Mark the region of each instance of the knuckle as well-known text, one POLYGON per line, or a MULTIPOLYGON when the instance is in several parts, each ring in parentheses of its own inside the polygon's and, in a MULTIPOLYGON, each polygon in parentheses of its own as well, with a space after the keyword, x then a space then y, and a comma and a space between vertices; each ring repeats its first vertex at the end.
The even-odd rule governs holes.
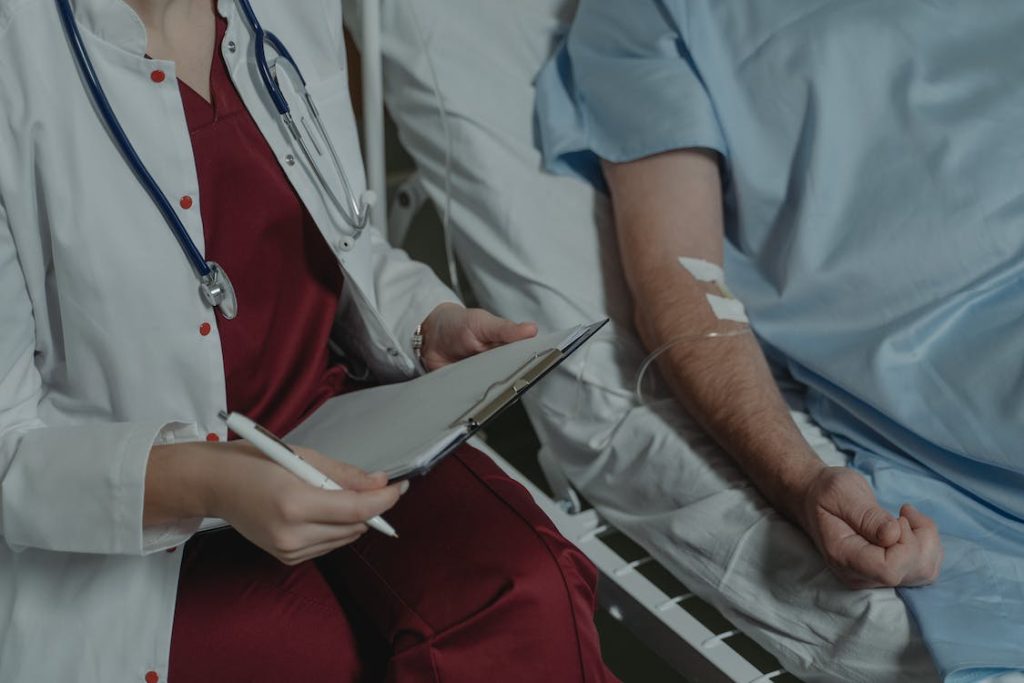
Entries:
POLYGON ((296 496, 284 495, 277 499, 276 511, 279 518, 287 522, 295 522, 302 518, 302 503, 296 496))
POLYGON ((474 331, 468 327, 464 327, 459 333, 457 338, 459 344, 468 348, 476 345, 477 341, 477 336, 474 331))

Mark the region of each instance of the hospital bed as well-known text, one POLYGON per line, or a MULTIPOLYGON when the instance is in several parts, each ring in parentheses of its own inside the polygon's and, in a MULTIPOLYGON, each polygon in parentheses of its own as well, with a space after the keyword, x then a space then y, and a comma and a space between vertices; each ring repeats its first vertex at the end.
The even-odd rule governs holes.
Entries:
MULTIPOLYGON (((611 317, 618 336, 629 340, 623 345, 605 344, 596 355, 625 356, 625 367, 635 366, 642 351, 631 335, 624 287, 604 289, 601 277, 617 276, 614 251, 607 239, 608 211, 601 197, 572 180, 543 176, 531 144, 531 79, 574 7, 571 0, 517 0, 516 4, 489 0, 346 0, 349 29, 359 43, 361 59, 364 139, 368 184, 381 197, 394 196, 390 206, 381 200, 374 208, 373 220, 397 246, 404 244, 415 217, 426 202, 433 199, 445 221, 450 250, 460 254, 476 298, 499 314, 512 315, 503 287, 490 279, 495 271, 479 259, 496 258, 523 277, 523 296, 541 304, 527 312, 543 326, 564 325, 593 318, 596 311, 611 317), (547 291, 544 282, 530 282, 534 263, 522 264, 522 253, 507 253, 501 236, 482 248, 473 242, 488 239, 466 228, 486 221, 499 231, 532 219, 549 221, 554 226, 598 224, 599 238, 580 241, 582 260, 594 266, 570 293, 547 291), (481 95, 480 103, 448 101, 442 82, 457 75, 446 71, 446 64, 471 62, 489 54, 488 66, 501 86, 481 95), (385 95, 396 113, 401 141, 412 153, 420 170, 389 186, 385 157, 385 95), (437 31, 436 4, 463 5, 464 19, 456 40, 437 31), (490 158, 485 151, 462 157, 459 136, 467 129, 483 132, 479 139, 506 149, 490 158), (501 4, 514 23, 501 28, 525 41, 480 31, 473 43, 472 21, 481 14, 480 27, 499 28, 488 8, 501 4), (511 185, 499 197, 481 187, 483 198, 479 203, 471 197, 473 178, 490 175, 511 185), (494 159, 509 155, 520 158, 519 172, 501 176, 505 169, 494 159), (533 213, 538 204, 558 210, 533 213), (508 220, 492 220, 495 210, 508 220), (458 167, 472 160, 477 168, 458 167)), ((595 508, 587 508, 563 472, 554 443, 546 443, 538 456, 550 494, 510 465, 484 442, 475 443, 527 489, 564 535, 579 545, 601 572, 599 596, 602 606, 689 681, 760 681, 793 679, 767 654, 671 577, 648 555, 621 537, 595 508)), ((573 231, 536 230, 526 240, 574 239, 573 231)), ((571 369, 585 383, 587 367, 571 369)), ((534 243, 528 253, 545 252, 543 245, 534 243)), ((550 253, 567 253, 564 244, 550 253)))

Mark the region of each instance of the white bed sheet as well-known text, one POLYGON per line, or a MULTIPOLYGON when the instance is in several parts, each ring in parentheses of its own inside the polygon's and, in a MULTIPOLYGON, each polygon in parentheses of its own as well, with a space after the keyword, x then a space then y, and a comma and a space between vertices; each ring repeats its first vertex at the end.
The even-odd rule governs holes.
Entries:
MULTIPOLYGON (((903 604, 893 591, 848 592, 834 580, 802 533, 773 512, 719 449, 667 397, 640 408, 632 398, 632 382, 645 353, 631 328, 631 306, 618 260, 607 200, 584 183, 542 173, 539 153, 534 149, 533 80, 576 7, 572 0, 382 0, 385 97, 402 141, 415 159, 431 196, 439 205, 443 198, 446 139, 435 106, 428 50, 438 78, 453 137, 454 169, 452 220, 456 250, 478 299, 487 307, 510 318, 536 321, 546 330, 607 316, 613 322, 582 356, 562 367, 527 397, 525 404, 545 449, 554 454, 573 483, 611 523, 634 538, 686 584, 777 657, 788 670, 806 680, 917 681, 937 678, 903 604)), ((824 458, 839 465, 844 458, 803 414, 795 417, 824 458)), ((358 27, 359 2, 347 0, 352 27, 358 27)))

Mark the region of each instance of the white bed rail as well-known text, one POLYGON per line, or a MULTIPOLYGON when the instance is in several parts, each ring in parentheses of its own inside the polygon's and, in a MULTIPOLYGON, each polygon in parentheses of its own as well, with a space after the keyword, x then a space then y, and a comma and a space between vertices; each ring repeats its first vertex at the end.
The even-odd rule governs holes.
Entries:
POLYGON ((388 236, 388 203, 386 169, 383 87, 383 66, 380 29, 381 25, 379 0, 362 0, 362 37, 361 63, 364 139, 364 151, 368 189, 376 194, 377 200, 371 210, 371 222, 388 236))

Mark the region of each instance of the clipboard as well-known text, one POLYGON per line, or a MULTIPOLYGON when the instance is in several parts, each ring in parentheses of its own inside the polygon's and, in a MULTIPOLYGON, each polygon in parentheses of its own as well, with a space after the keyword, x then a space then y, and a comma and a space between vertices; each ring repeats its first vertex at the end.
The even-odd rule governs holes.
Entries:
POLYGON ((392 482, 423 475, 509 407, 582 346, 607 323, 606 319, 598 322, 517 342, 493 349, 408 381, 353 392, 330 399, 283 439, 289 443, 314 449, 326 455, 371 472, 384 471, 392 482))

